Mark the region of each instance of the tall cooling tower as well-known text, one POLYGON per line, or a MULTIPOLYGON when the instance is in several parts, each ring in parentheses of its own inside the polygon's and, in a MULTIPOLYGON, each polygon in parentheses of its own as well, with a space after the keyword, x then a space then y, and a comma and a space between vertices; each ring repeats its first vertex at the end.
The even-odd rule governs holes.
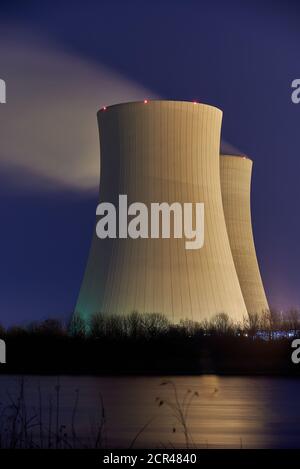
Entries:
POLYGON ((241 156, 221 155, 220 171, 221 177, 221 186, 224 212, 231 249, 242 292, 244 297, 248 313, 259 313, 269 308, 264 289, 259 269, 255 248, 252 230, 250 200, 252 161, 248 158, 241 156))
POLYGON ((87 265, 76 308, 77 312, 87 319, 95 312, 125 314, 135 310, 144 313, 161 312, 175 323, 185 318, 199 321, 225 311, 235 321, 240 321, 247 313, 231 253, 223 212, 220 181, 220 161, 219 152, 222 112, 215 107, 187 102, 167 101, 151 101, 113 105, 98 113, 100 140, 101 166, 100 201, 111 202, 117 207, 119 194, 128 194, 128 204, 138 201, 149 205, 153 202, 193 202, 204 202, 205 212, 205 234, 204 247, 197 250, 185 250, 185 239, 111 239, 101 240, 94 234, 87 265))

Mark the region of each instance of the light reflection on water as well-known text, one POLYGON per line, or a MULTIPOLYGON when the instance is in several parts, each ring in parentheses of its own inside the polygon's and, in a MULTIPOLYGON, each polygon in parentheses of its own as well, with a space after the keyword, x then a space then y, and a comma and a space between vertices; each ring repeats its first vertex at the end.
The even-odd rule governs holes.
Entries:
MULTIPOLYGON (((195 446, 202 448, 291 448, 300 447, 300 380, 284 378, 264 377, 224 377, 209 375, 206 376, 162 377, 101 377, 63 376, 59 378, 60 390, 60 423, 70 426, 77 388, 79 392, 79 402, 75 423, 77 432, 83 440, 87 440, 92 428, 96 428, 100 413, 100 392, 103 398, 106 415, 106 435, 107 447, 129 447, 140 430, 147 425, 135 442, 134 447, 186 447, 184 435, 171 409, 165 402, 175 403, 175 394, 171 385, 160 385, 165 381, 172 381, 176 386, 179 402, 195 393, 191 403, 186 421, 195 446), (157 397, 165 403, 158 407, 157 397)), ((54 403, 57 377, 33 376, 25 376, 26 403, 28 408, 38 407, 38 387, 40 383, 42 395, 42 414, 46 421, 50 394, 54 403)), ((8 402, 7 391, 16 397, 21 377, 1 375, 0 380, 0 400, 2 404, 8 402)))

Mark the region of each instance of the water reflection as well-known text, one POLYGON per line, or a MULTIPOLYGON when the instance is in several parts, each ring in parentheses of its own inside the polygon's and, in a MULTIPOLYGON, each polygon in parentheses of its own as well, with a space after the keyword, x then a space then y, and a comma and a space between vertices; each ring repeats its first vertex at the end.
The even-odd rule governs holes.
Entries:
MULTIPOLYGON (((60 394, 60 423, 68 426, 71 423, 77 389, 79 393, 79 401, 75 419, 75 423, 78 435, 86 442, 97 429, 97 423, 101 416, 101 408, 100 393, 103 399, 106 414, 105 439, 107 447, 168 447, 186 447, 186 437, 184 433, 184 426, 180 420, 180 413, 186 413, 185 419, 189 434, 187 442, 201 448, 275 448, 300 447, 300 404, 298 400, 300 381, 286 378, 242 377, 222 377, 210 375, 197 377, 88 377, 64 376, 59 378, 60 394), (169 381, 175 384, 175 390, 172 384, 160 384, 169 381)), ((51 396, 53 405, 55 398, 56 377, 37 377, 27 376, 25 380, 26 400, 28 408, 38 408, 38 387, 40 384, 42 399, 42 415, 47 418, 51 396)), ((2 404, 8 401, 7 391, 12 395, 16 395, 20 378, 16 376, 0 376, 0 399, 2 404)))

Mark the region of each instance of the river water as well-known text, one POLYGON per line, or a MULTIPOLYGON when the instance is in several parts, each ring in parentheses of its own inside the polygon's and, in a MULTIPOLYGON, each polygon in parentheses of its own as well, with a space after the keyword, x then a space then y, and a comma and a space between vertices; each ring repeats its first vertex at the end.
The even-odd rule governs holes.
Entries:
MULTIPOLYGON (((295 379, 271 377, 228 377, 212 375, 205 376, 163 377, 112 377, 66 376, 57 377, 41 376, 24 376, 25 397, 27 413, 40 415, 46 428, 49 422, 49 406, 53 411, 52 421, 58 419, 60 426, 64 425, 64 431, 70 434, 72 418, 76 433, 82 442, 92 445, 103 415, 101 401, 103 401, 105 423, 101 438, 106 448, 126 447, 181 447, 194 446, 200 448, 300 448, 300 380, 295 379), (60 410, 57 416, 57 403, 60 410)), ((22 378, 18 376, 0 375, 0 405, 2 409, 18 396, 22 378)), ((33 425, 33 431, 37 431, 33 425)))

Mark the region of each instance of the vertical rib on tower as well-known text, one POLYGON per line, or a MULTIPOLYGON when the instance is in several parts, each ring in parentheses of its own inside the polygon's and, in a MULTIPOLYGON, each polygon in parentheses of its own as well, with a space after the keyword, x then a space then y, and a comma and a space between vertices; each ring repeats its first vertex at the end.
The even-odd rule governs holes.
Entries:
POLYGON ((218 313, 225 312, 235 321, 240 321, 247 313, 231 253, 225 222, 221 195, 219 150, 222 113, 219 109, 207 105, 173 101, 148 101, 110 106, 98 113, 101 159, 100 201, 111 202, 118 206, 118 194, 128 194, 128 205, 136 201, 145 203, 149 207, 151 202, 193 202, 204 202, 205 212, 205 234, 204 247, 198 250, 185 250, 185 239, 128 239, 100 240, 94 235, 85 273, 75 311, 87 319, 95 312, 125 314, 136 310, 142 313, 161 312, 175 323, 186 318, 197 321, 209 319, 218 313))
POLYGON ((263 285, 259 269, 255 248, 252 230, 250 200, 251 183, 252 161, 248 158, 241 156, 221 155, 220 161, 221 186, 224 211, 227 229, 232 253, 241 288, 247 308, 248 314, 259 313, 268 309, 268 304, 263 285))

